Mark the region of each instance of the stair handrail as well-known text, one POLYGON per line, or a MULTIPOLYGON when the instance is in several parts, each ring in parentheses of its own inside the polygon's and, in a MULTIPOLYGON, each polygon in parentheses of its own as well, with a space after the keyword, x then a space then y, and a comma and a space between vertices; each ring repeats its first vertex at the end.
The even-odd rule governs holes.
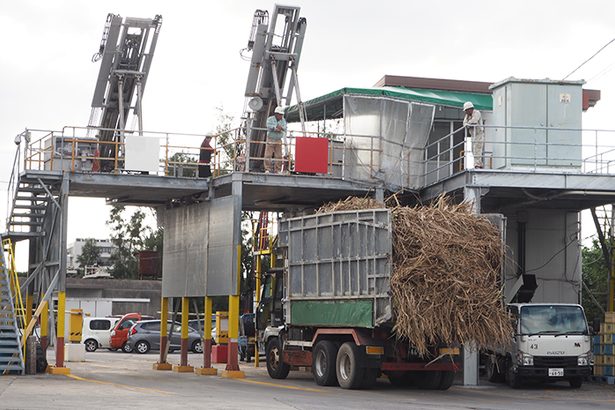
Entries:
POLYGON ((6 209, 7 213, 6 218, 6 230, 9 231, 11 213, 12 213, 16 195, 16 191, 19 183, 20 174, 22 170, 22 166, 23 164, 25 170, 25 153, 24 156, 24 165, 22 162, 22 141, 25 140, 25 148, 23 148, 24 153, 27 151, 30 140, 30 132, 27 128, 15 137, 14 141, 16 145, 16 150, 12 166, 11 174, 7 186, 7 205, 6 209))
MULTIPOLYGON (((0 252, 3 252, 0 256, 4 262, 3 270, 9 283, 8 287, 10 295, 9 300, 11 309, 14 315, 17 316, 14 304, 14 301, 12 293, 16 293, 21 295, 19 288, 14 288, 9 267, 6 264, 6 259, 4 253, 5 252, 4 248, 6 240, 0 236, 0 252)), ((19 360, 22 370, 23 375, 25 372, 25 352, 26 348, 23 337, 20 333, 16 322, 14 322, 16 333, 17 343, 19 347, 9 362, 9 365, 14 360, 19 360)), ((6 369, 2 374, 7 374, 10 369, 6 369)), ((25 331, 22 328, 21 332, 25 331)))
POLYGON ((20 328, 23 332, 26 326, 25 318, 26 314, 25 306, 24 306, 18 274, 16 267, 14 248, 10 238, 3 238, 2 243, 4 249, 8 252, 9 260, 8 266, 9 270, 9 276, 11 289, 13 293, 12 297, 15 311, 20 319, 20 328))

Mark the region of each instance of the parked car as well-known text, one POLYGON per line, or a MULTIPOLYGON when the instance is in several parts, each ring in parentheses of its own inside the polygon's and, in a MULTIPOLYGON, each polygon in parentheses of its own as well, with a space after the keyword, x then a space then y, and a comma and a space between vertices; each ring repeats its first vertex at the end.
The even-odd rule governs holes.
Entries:
MULTIPOLYGON (((204 319, 193 319, 188 322, 189 327, 196 330, 201 336, 202 337, 204 333, 204 319)), ((216 326, 216 316, 214 313, 212 316, 212 343, 215 344, 216 326)))
MULTIPOLYGON (((144 320, 136 323, 131 327, 126 345, 132 350, 140 354, 148 353, 151 350, 160 350, 160 320, 144 320)), ((173 333, 169 340, 169 351, 179 350, 181 346, 181 333, 182 329, 179 323, 173 324, 169 321, 167 325, 167 332, 171 333, 171 326, 173 326, 173 333)), ((189 327, 188 340, 188 346, 191 351, 195 353, 202 353, 203 349, 201 335, 195 330, 189 327)))
POLYGON ((115 350, 120 349, 125 352, 128 353, 132 351, 130 347, 126 343, 130 328, 137 322, 141 320, 154 319, 150 316, 146 316, 139 313, 128 313, 123 316, 116 324, 110 336, 110 349, 115 350))
POLYGON ((110 341, 110 335, 112 330, 120 319, 116 317, 85 317, 84 319, 82 333, 82 339, 85 346, 85 350, 88 352, 93 352, 100 348, 111 348, 110 341))

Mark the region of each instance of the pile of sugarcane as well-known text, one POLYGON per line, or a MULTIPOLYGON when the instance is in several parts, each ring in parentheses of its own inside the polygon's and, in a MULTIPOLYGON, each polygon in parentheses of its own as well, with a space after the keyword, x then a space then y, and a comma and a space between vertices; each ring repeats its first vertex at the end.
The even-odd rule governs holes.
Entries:
MULTIPOLYGON (((395 318, 394 331, 399 338, 408 340, 422 356, 426 354, 428 345, 440 342, 448 344, 474 342, 478 348, 502 346, 509 342, 512 332, 510 322, 502 304, 501 284, 499 280, 504 248, 498 228, 485 218, 472 214, 470 204, 465 203, 455 204, 441 196, 435 203, 429 206, 404 207, 397 204, 390 207, 393 227, 393 268, 390 282, 395 318)), ((319 212, 382 208, 384 204, 369 198, 350 197, 345 200, 324 205, 319 212)))

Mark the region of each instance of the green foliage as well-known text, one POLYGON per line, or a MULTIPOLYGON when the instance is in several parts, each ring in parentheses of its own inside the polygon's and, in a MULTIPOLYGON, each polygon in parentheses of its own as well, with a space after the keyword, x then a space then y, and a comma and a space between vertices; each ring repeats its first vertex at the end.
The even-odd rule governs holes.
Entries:
POLYGON ((134 279, 138 277, 138 267, 136 255, 139 251, 146 250, 162 250, 162 227, 155 230, 148 226, 144 225, 144 221, 146 214, 141 209, 137 209, 128 219, 125 215, 125 206, 114 205, 111 210, 107 224, 111 230, 111 242, 117 247, 111 255, 111 261, 112 265, 111 272, 114 278, 123 278, 134 279))
POLYGON ((216 149, 221 157, 221 168, 220 173, 225 175, 228 171, 233 169, 234 158, 236 157, 237 149, 235 142, 235 132, 231 131, 233 123, 234 117, 224 112, 223 107, 217 107, 218 115, 218 119, 215 132, 216 136, 216 149))
POLYGON ((96 241, 92 238, 87 238, 83 246, 81 254, 75 259, 79 264, 81 268, 88 266, 98 265, 100 262, 100 249, 96 245, 96 241))
MULTIPOLYGON (((607 295, 608 289, 608 270, 603 255, 600 244, 597 240, 594 240, 591 247, 582 247, 582 264, 583 280, 589 289, 594 298, 599 302, 604 310, 606 310, 607 295)), ((590 323, 596 318, 602 318, 602 311, 598 308, 588 292, 585 288, 582 294, 582 304, 585 310, 587 318, 590 323)))
POLYGON ((197 177, 197 160, 190 155, 182 152, 179 152, 172 155, 169 159, 169 175, 181 177, 197 177))

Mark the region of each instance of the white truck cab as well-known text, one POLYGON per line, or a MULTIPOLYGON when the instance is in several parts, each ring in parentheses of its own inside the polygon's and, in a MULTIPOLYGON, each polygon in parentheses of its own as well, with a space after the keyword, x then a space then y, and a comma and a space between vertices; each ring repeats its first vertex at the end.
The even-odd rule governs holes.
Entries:
POLYGON ((580 388, 585 376, 590 376, 593 359, 591 351, 590 334, 583 308, 578 304, 534 303, 514 303, 507 306, 513 319, 514 333, 511 345, 507 352, 498 352, 490 355, 490 359, 487 364, 487 375, 491 381, 506 381, 514 388, 519 388, 524 382, 567 380, 573 388, 580 388))

